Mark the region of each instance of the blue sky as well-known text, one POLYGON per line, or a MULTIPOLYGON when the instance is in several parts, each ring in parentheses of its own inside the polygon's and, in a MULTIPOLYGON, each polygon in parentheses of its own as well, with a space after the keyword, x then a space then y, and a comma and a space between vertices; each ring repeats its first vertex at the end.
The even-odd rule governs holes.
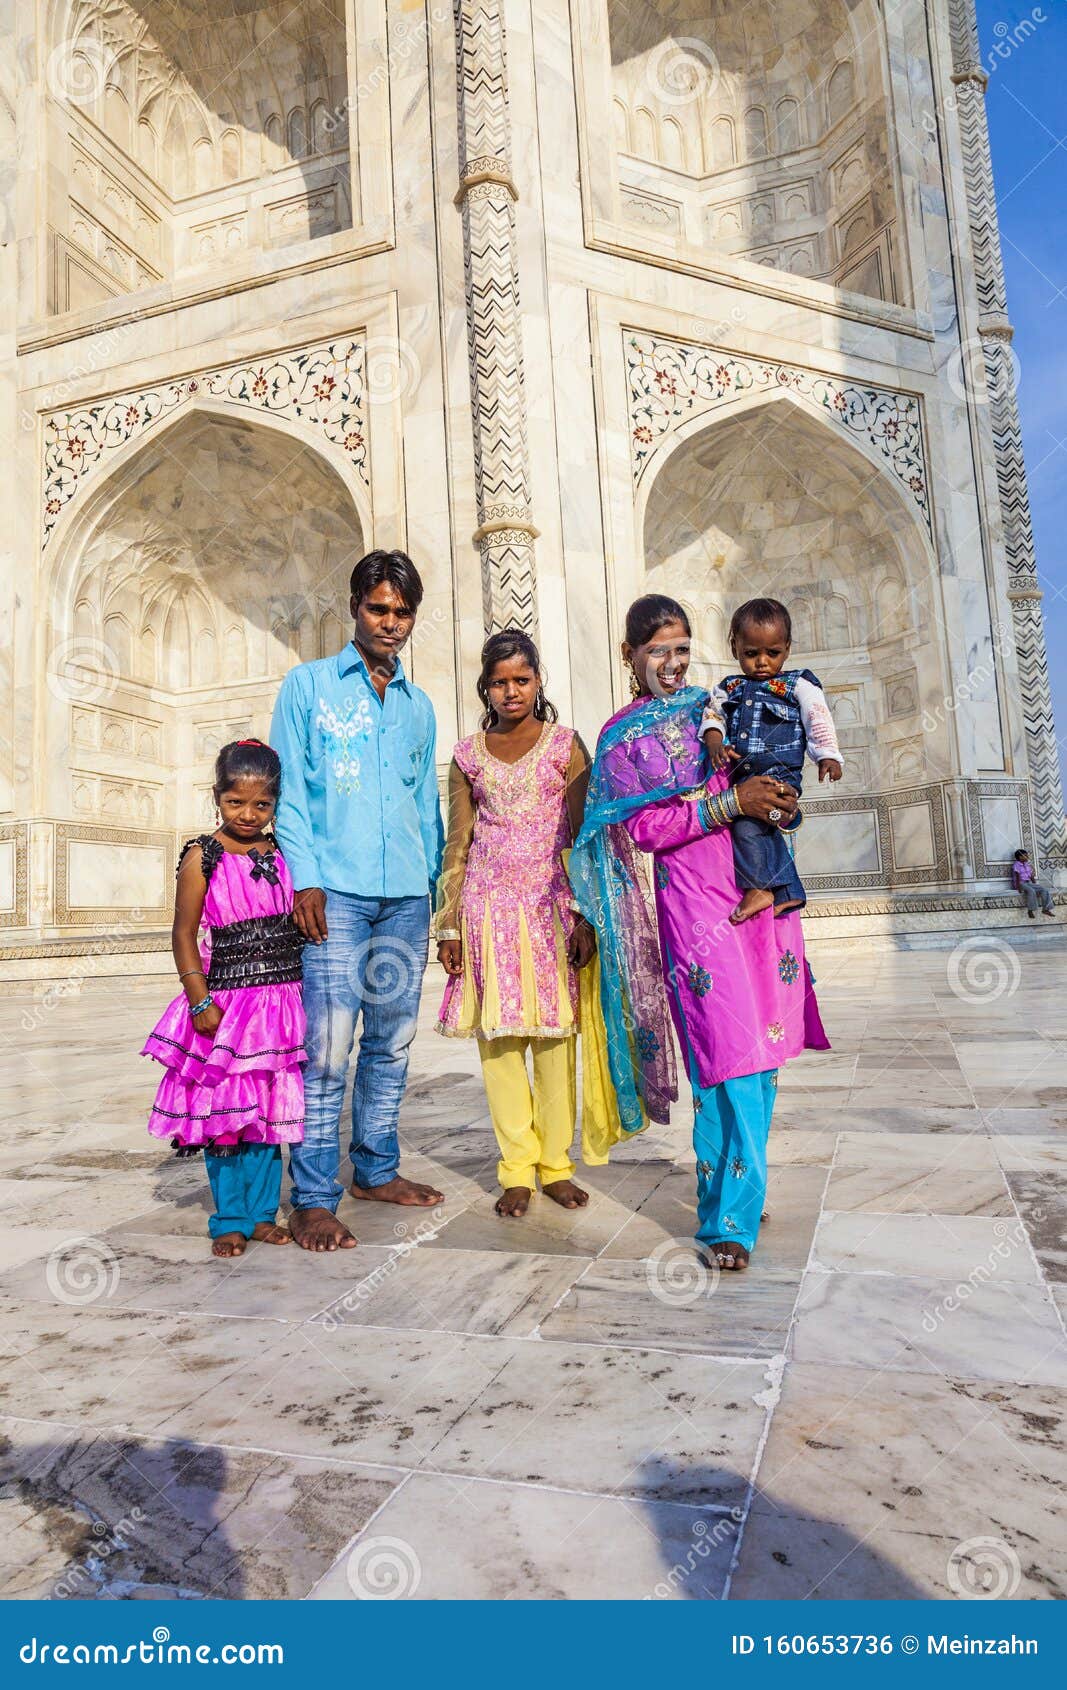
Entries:
POLYGON ((1048 0, 1036 7, 991 0, 976 0, 984 64, 991 69, 987 108, 1010 315, 1015 331, 1014 347, 1019 360, 1019 401, 1046 624, 1055 713, 1063 764, 1067 725, 1067 404, 1067 144, 1067 0, 1048 0), (991 56, 998 42, 1006 48, 1020 20, 1035 20, 1036 30, 1004 57, 991 56))

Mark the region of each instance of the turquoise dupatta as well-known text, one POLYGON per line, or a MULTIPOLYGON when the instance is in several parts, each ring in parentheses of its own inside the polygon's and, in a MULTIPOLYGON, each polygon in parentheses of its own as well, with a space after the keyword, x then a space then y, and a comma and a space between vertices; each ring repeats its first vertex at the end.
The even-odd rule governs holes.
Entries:
POLYGON ((666 1124, 677 1090, 673 1035, 663 977, 655 912, 640 864, 641 855, 626 829, 625 821, 642 808, 700 786, 708 776, 707 758, 698 730, 708 693, 688 686, 670 697, 641 699, 609 720, 600 736, 590 776, 584 823, 570 858, 570 878, 576 901, 597 932, 600 965, 601 1003, 607 1034, 609 1064, 624 1133, 636 1133, 651 1120, 666 1124))

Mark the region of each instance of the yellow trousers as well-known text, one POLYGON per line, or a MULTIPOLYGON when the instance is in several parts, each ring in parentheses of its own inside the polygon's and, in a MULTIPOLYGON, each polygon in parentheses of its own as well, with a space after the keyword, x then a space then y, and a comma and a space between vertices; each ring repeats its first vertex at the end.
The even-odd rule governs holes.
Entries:
POLYGON ((576 1041, 573 1037, 528 1040, 517 1036, 478 1040, 485 1089, 500 1152, 498 1180, 505 1189, 520 1186, 535 1189, 537 1175, 543 1185, 570 1178, 575 1169, 569 1154, 576 1123, 576 1041), (526 1046, 532 1050, 533 1083, 532 1092, 526 1064, 526 1046))

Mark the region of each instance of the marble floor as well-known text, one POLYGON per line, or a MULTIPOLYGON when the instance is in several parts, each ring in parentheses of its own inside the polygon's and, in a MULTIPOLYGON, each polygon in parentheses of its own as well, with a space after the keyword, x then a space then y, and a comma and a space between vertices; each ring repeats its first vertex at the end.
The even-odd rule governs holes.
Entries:
POLYGON ((431 1033, 439 980, 430 973, 402 1123, 405 1172, 436 1182, 446 1199, 431 1215, 342 1203, 361 1248, 321 1259, 257 1244, 237 1263, 209 1258, 205 1174, 147 1139, 143 1123, 158 1072, 135 1052, 168 993, 166 982, 119 979, 0 996, 0 1194, 8 1221, 0 1235, 0 1590, 8 1597, 624 1598, 1061 1597, 1067 1594, 1067 1457, 1062 1429, 1067 1346, 1067 949, 1058 933, 1016 951, 992 938, 951 952, 829 951, 814 958, 833 1053, 802 1058, 783 1073, 771 1146, 770 1216, 748 1275, 715 1277, 692 1248, 694 1173, 688 1105, 588 1175, 589 1209, 568 1215, 539 1196, 521 1223, 493 1216, 495 1151, 473 1048, 431 1033))

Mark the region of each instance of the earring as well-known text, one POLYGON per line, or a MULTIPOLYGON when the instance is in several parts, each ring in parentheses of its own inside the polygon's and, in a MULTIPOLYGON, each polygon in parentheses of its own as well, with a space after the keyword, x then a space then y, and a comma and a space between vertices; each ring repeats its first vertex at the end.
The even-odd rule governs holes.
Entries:
POLYGON ((632 699, 637 699, 641 693, 641 685, 632 664, 628 665, 630 673, 629 688, 632 699))

